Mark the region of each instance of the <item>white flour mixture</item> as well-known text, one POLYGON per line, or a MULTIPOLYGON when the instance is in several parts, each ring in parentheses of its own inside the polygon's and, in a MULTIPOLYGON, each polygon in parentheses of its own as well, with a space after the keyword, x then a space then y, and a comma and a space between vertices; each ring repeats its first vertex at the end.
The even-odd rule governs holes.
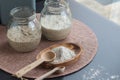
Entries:
POLYGON ((11 46, 12 47, 17 51, 22 52, 26 52, 34 50, 38 45, 40 41, 41 37, 41 31, 38 29, 37 28, 31 29, 27 26, 16 26, 11 28, 10 28, 7 33, 7 35, 8 41, 11 46))
POLYGON ((64 39, 69 35, 71 28, 71 21, 67 16, 55 15, 48 15, 44 17, 41 17, 41 22, 43 35, 48 39, 51 40, 59 40, 64 39))

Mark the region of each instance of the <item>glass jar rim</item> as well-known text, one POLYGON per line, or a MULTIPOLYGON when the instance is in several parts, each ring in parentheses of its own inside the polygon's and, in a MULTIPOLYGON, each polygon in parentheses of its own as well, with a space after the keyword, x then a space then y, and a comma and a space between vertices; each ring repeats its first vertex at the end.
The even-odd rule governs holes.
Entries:
POLYGON ((47 10, 50 12, 60 12, 64 10, 65 10, 65 5, 62 4, 58 2, 48 2, 46 5, 47 10))
POLYGON ((13 8, 10 12, 10 15, 15 19, 22 20, 26 19, 30 20, 36 17, 36 13, 35 13, 34 9, 28 8, 30 7, 23 6, 21 7, 17 7, 13 8))

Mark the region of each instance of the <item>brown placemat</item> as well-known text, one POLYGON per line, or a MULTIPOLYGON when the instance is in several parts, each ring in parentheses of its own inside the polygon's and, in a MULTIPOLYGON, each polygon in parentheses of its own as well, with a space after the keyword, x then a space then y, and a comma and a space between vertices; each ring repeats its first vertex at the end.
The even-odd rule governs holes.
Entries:
MULTIPOLYGON (((83 46, 84 51, 81 56, 78 62, 73 65, 73 64, 69 66, 67 66, 65 72, 57 75, 53 75, 49 77, 56 77, 65 75, 75 72, 79 70, 89 63, 94 57, 96 53, 98 46, 98 44, 96 36, 93 31, 84 24, 82 22, 75 20, 73 20, 73 25, 72 30, 69 36, 64 40, 63 41, 69 42, 73 42, 78 44, 82 46, 83 46)), ((6 36, 6 31, 5 27, 1 26, 0 27, 0 69, 1 69, 9 73, 13 74, 20 69, 34 61, 35 61, 36 57, 36 56, 40 51, 49 46, 57 43, 62 42, 60 41, 52 42, 45 39, 42 39, 40 43, 38 48, 35 51, 27 53, 19 53, 13 50, 8 44, 6 36)), ((40 67, 38 67, 34 69, 26 74, 25 77, 34 78, 38 77, 47 72, 48 71, 50 70, 42 68, 40 67)))

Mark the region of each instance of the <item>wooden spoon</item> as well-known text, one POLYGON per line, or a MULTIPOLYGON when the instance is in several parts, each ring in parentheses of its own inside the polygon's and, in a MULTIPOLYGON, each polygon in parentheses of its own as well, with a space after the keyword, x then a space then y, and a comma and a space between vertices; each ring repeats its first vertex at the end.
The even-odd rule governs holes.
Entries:
POLYGON ((65 68, 64 66, 61 66, 57 67, 50 71, 39 77, 34 80, 42 80, 46 78, 52 74, 56 72, 60 73, 64 72, 65 68))
POLYGON ((19 78, 20 78, 25 74, 39 65, 45 61, 45 62, 49 62, 54 60, 56 56, 55 53, 51 52, 46 52, 48 53, 42 53, 39 59, 28 65, 16 72, 15 75, 16 76, 19 78))
POLYGON ((63 46, 75 52, 76 56, 75 56, 72 58, 63 62, 55 63, 48 62, 43 64, 45 66, 43 67, 50 68, 61 66, 67 66, 73 64, 79 60, 80 58, 81 53, 82 54, 84 50, 83 50, 82 46, 75 43, 71 43, 67 42, 69 43, 60 43, 50 46, 47 48, 46 48, 39 53, 36 58, 37 59, 39 59, 41 55, 41 53, 46 52, 48 52, 57 47, 62 46, 63 46))

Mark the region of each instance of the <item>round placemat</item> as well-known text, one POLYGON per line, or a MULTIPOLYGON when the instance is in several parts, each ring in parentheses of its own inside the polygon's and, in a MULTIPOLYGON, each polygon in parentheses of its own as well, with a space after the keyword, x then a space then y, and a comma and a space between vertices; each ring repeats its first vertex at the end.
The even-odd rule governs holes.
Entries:
MULTIPOLYGON (((73 20, 73 24, 71 33, 69 35, 66 39, 61 41, 57 41, 53 42, 54 41, 49 41, 43 38, 42 39, 38 47, 35 51, 27 53, 21 53, 17 52, 10 47, 7 41, 6 35, 6 31, 5 27, 1 26, 0 27, 0 69, 1 69, 9 73, 14 74, 20 69, 36 60, 36 55, 42 50, 54 44, 61 42, 72 42, 82 46, 84 50, 84 52, 82 53, 80 58, 79 61, 74 64, 75 65, 66 66, 66 69, 64 73, 59 74, 55 74, 49 77, 51 78, 55 77, 62 76, 75 72, 79 70, 85 66, 90 62, 91 62, 95 55, 98 47, 98 44, 96 36, 93 31, 84 24, 82 22, 75 20, 73 20)), ((40 66, 36 68, 27 73, 24 77, 33 78, 39 77, 40 76, 49 71, 50 69, 41 68, 40 66)))

